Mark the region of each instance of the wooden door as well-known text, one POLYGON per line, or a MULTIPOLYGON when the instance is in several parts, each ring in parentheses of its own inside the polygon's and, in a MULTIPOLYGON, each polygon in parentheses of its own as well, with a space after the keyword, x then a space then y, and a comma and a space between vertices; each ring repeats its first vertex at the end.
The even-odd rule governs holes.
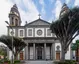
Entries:
POLYGON ((56 52, 56 60, 60 60, 60 52, 56 52))
POLYGON ((24 51, 20 52, 20 60, 23 60, 23 52, 24 51))

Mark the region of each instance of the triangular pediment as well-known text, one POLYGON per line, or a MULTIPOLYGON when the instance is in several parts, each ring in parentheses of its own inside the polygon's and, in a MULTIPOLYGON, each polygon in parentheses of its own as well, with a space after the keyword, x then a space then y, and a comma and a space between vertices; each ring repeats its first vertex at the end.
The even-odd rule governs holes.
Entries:
POLYGON ((28 25, 50 25, 50 23, 46 21, 41 19, 38 19, 34 21, 27 24, 28 25))

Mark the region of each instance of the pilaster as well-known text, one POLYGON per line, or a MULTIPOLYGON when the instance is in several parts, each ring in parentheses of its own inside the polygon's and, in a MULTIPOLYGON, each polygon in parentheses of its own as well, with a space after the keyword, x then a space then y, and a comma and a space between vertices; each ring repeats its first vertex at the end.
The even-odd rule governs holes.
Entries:
POLYGON ((35 61, 35 43, 33 43, 33 58, 35 61))
POLYGON ((44 58, 46 61, 46 43, 44 43, 44 58))

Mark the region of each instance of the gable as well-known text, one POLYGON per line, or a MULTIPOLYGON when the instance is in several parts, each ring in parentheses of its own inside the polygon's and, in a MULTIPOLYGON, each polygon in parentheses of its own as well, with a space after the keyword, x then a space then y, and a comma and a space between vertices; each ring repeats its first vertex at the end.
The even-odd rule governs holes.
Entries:
POLYGON ((34 21, 26 25, 50 25, 50 23, 41 19, 38 19, 34 21))

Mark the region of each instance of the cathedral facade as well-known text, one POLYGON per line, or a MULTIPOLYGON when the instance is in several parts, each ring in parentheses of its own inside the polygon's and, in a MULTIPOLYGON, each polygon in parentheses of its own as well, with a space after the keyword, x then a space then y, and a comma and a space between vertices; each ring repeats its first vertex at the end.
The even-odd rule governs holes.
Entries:
MULTIPOLYGON (((60 41, 56 38, 55 34, 51 33, 50 26, 51 23, 48 22, 44 20, 39 17, 39 18, 29 23, 27 23, 23 26, 21 26, 21 21, 22 23, 20 16, 20 14, 16 5, 13 5, 13 6, 10 11, 9 16, 9 20, 10 26, 6 27, 8 28, 8 35, 12 35, 9 33, 11 32, 11 28, 9 27, 12 27, 14 32, 13 36, 14 36, 18 37, 23 38, 23 39, 27 45, 19 54, 18 59, 21 60, 28 61, 28 64, 33 64, 34 61, 34 64, 38 61, 38 63, 42 62, 43 64, 47 62, 50 64, 52 64, 53 60, 60 60, 61 56, 61 49, 62 51, 60 41)), ((68 48, 68 51, 66 55, 66 59, 70 59, 71 58, 70 53, 70 48, 68 48)), ((10 50, 8 54, 9 58, 10 60, 11 58, 11 54, 10 50)))

